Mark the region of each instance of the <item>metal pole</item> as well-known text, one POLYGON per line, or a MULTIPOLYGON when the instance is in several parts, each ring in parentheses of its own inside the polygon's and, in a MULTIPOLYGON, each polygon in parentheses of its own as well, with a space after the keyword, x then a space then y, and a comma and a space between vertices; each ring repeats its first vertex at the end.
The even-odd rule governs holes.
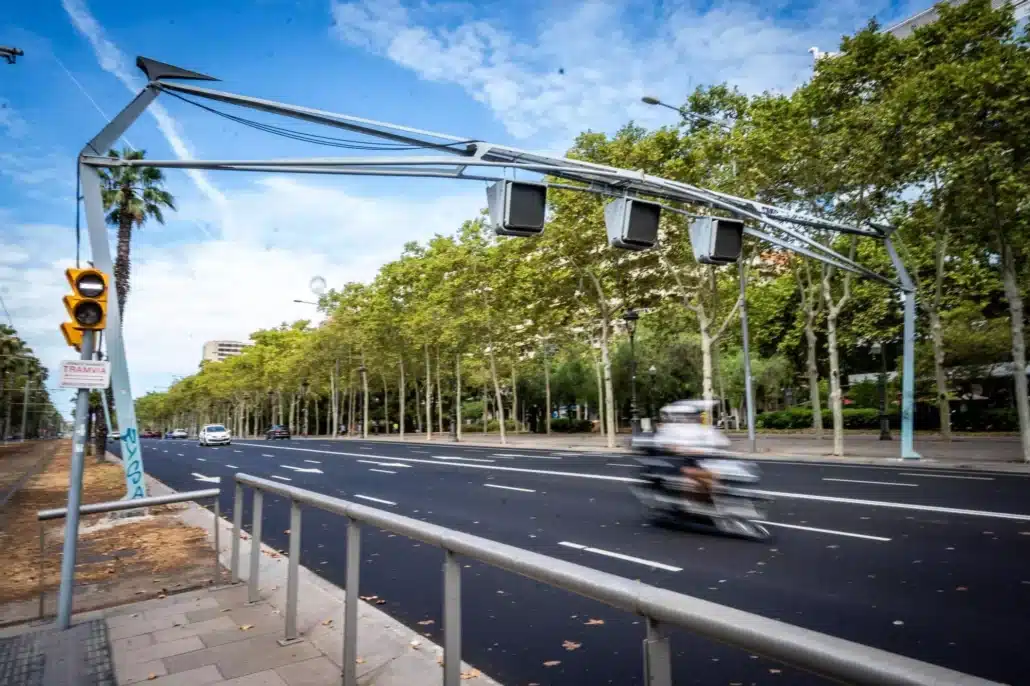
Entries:
MULTIPOLYGON (((77 549, 83 476, 89 389, 80 388, 77 395, 71 464, 62 560, 57 623, 60 630, 67 630, 71 624, 74 579, 77 549)), ((94 342, 94 332, 86 329, 83 333, 80 359, 89 361, 92 357, 94 342)))
POLYGON ((31 383, 29 373, 29 368, 26 362, 26 375, 23 393, 23 402, 20 438, 21 442, 25 442, 26 436, 28 406, 30 387, 31 383))
POLYGON ((740 314, 744 361, 746 417, 749 442, 749 450, 753 453, 757 452, 757 445, 755 429, 754 397, 753 392, 750 354, 749 349, 749 340, 748 317, 746 290, 746 264, 742 261, 739 265, 740 299, 740 314))
POLYGON ((881 369, 879 382, 880 390, 879 408, 880 414, 880 433, 879 440, 884 440, 888 441, 892 440, 890 432, 889 417, 887 413, 887 373, 886 346, 881 346, 881 369))
POLYGON ((461 567, 456 554, 446 549, 444 567, 444 686, 459 686, 461 679, 461 567))
POLYGON ((213 533, 214 545, 214 567, 213 584, 216 586, 220 585, 221 581, 220 550, 220 508, 219 497, 215 497, 213 503, 214 522, 213 525, 214 529, 213 533))
POLYGON ((649 616, 646 620, 646 637, 644 643, 644 650, 645 686, 672 686, 671 655, 668 636, 661 624, 649 616))
POLYGON ((45 573, 45 533, 44 524, 41 520, 39 523, 39 581, 38 585, 39 595, 39 605, 38 618, 42 619, 44 615, 45 593, 44 575, 45 573))
POLYGON ((361 562, 360 552, 361 536, 360 523, 348 518, 346 551, 345 594, 343 640, 343 686, 357 686, 357 641, 359 590, 361 562))
POLYGON ((302 517, 300 505, 296 500, 291 500, 288 569, 286 608, 285 629, 285 638, 279 645, 285 645, 297 640, 297 611, 300 551, 302 517))
POLYGON ((903 287, 902 295, 904 300, 902 385, 901 428, 902 435, 901 446, 901 458, 906 459, 920 459, 920 455, 914 449, 914 379, 915 309, 915 285, 896 251, 890 238, 884 238, 884 246, 894 266, 903 287))
POLYGON ((250 570, 248 582, 248 603, 255 603, 260 601, 259 588, 259 574, 261 547, 261 535, 263 500, 263 492, 256 488, 253 493, 250 570))
POLYGON ((637 407, 636 380, 637 361, 635 355, 635 330, 631 328, 630 335, 631 360, 631 430, 633 435, 639 434, 639 415, 637 407))
POLYGON ((235 485, 235 489, 233 509, 233 538, 231 548, 230 577, 230 582, 234 584, 239 583, 240 546, 244 498, 243 485, 237 482, 235 485))

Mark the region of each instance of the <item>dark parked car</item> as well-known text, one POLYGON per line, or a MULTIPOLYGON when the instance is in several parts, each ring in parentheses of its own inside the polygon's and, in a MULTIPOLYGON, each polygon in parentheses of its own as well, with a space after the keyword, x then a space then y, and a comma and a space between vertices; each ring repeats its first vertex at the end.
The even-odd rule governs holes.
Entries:
POLYGON ((283 439, 289 440, 291 437, 289 429, 287 427, 279 425, 273 425, 266 433, 266 440, 283 439))

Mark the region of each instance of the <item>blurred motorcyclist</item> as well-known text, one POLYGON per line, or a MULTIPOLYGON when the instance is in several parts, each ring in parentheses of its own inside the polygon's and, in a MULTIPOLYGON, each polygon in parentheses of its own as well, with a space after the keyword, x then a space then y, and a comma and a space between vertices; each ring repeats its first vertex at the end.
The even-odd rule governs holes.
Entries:
POLYGON ((701 401, 678 401, 662 408, 660 412, 660 423, 656 430, 653 445, 668 455, 675 457, 679 467, 679 473, 688 480, 688 489, 684 491, 686 497, 691 497, 707 504, 712 504, 712 487, 717 477, 704 465, 703 459, 713 451, 727 448, 731 444, 721 431, 703 422, 703 413, 707 404, 701 401))

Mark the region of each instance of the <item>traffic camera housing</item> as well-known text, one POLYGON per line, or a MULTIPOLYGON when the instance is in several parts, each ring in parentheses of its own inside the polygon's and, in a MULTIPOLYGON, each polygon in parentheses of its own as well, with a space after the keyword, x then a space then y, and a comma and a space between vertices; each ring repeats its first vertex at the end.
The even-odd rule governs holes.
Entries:
POLYGON ((690 224, 690 238, 694 255, 697 262, 704 264, 723 265, 737 262, 741 256, 744 222, 738 219, 715 217, 700 217, 690 224))
POLYGON ((528 237, 539 235, 543 232, 545 223, 547 188, 546 184, 506 180, 500 180, 491 185, 487 190, 487 195, 490 221, 497 235, 528 237))
POLYGON ((650 249, 656 245, 662 206, 656 203, 645 201, 636 198, 623 197, 612 200, 605 208, 605 221, 610 246, 629 250, 640 251, 650 249))

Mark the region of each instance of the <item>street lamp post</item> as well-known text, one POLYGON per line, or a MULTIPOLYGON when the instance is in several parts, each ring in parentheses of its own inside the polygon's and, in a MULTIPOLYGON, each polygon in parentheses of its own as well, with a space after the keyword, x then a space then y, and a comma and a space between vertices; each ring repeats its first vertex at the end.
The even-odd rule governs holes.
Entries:
POLYGON ((657 368, 653 364, 648 368, 649 378, 648 403, 648 415, 651 422, 651 431, 654 432, 655 409, 654 404, 654 389, 656 381, 657 368))
POLYGON ((874 357, 879 357, 881 362, 881 368, 878 375, 879 405, 879 415, 880 433, 879 440, 884 441, 892 440, 889 423, 889 417, 887 413, 887 401, 886 397, 887 389, 887 374, 886 351, 882 345, 878 342, 874 342, 871 347, 871 352, 874 357))
POLYGON ((306 436, 307 435, 308 421, 308 396, 309 384, 306 380, 302 382, 301 387, 303 402, 303 419, 302 434, 306 436))
POLYGON ((637 323, 639 319, 639 315, 635 310, 631 309, 624 314, 624 319, 630 338, 631 368, 631 430, 633 435, 637 435, 640 431, 640 426, 636 390, 636 368, 635 345, 635 332, 637 323))

